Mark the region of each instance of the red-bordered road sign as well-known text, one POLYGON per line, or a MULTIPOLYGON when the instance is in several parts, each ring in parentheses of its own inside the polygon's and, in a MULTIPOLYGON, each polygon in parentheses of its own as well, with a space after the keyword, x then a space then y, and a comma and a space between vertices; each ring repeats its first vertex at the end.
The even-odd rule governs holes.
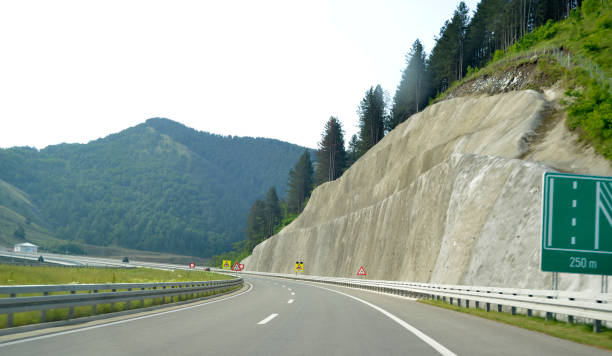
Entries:
POLYGON ((361 266, 358 271, 357 274, 358 275, 363 276, 367 275, 365 270, 363 266, 361 266))

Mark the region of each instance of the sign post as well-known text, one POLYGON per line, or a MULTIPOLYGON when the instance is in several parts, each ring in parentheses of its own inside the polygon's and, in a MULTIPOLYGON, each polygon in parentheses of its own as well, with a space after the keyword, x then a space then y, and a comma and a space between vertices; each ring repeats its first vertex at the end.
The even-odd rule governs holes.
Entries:
POLYGON ((235 271, 237 277, 237 272, 242 270, 240 266, 239 262, 236 262, 232 269, 234 271, 235 271))
MULTIPOLYGON (((602 275, 602 292, 605 276, 612 274, 612 177, 602 177, 556 173, 545 173, 543 179, 543 213, 541 259, 541 270, 546 271, 602 275)), ((558 276, 553 276, 553 283, 558 284, 558 276)))

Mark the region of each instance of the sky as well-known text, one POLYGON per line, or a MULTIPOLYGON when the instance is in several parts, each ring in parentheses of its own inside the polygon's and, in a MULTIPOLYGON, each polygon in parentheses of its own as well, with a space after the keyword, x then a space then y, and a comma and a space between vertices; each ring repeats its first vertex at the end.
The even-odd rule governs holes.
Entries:
MULTIPOLYGON (((165 117, 201 131, 225 135, 273 138, 312 148, 320 141, 325 122, 332 116, 339 117, 345 132, 345 142, 358 130, 358 105, 369 87, 380 84, 391 100, 407 63, 405 57, 415 39, 419 38, 429 54, 444 21, 451 18, 459 0, 335 1, 206 1, 104 0, 0 1, 0 147, 27 146, 39 148, 62 143, 85 143, 139 124, 152 117, 165 117)), ((467 0, 469 10, 475 10, 478 0, 467 0)))

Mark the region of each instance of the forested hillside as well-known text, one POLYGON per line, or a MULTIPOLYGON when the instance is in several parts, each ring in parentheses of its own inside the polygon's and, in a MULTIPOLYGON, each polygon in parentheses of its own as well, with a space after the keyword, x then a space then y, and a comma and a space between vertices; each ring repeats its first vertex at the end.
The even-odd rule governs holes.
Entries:
POLYGON ((288 172, 305 150, 301 147, 271 139, 222 136, 197 131, 167 119, 151 119, 144 123, 87 144, 65 144, 50 146, 42 150, 24 147, 0 150, 0 178, 27 194, 36 210, 22 211, 25 216, 50 226, 56 236, 77 242, 197 255, 206 257, 229 249, 232 243, 243 238, 247 213, 252 202, 263 195, 273 185, 282 197, 286 189, 288 172))

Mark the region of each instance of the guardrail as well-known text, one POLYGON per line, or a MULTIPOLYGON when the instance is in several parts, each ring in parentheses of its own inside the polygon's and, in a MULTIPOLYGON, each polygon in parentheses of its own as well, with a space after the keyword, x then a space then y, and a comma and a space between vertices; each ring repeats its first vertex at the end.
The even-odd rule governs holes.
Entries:
POLYGON ((498 312, 502 312, 504 307, 514 315, 520 310, 528 316, 532 316, 534 311, 542 312, 548 320, 555 318, 555 314, 566 315, 569 323, 575 322, 576 316, 593 322, 593 330, 598 333, 601 329, 602 322, 612 322, 612 295, 605 293, 589 293, 548 290, 538 290, 507 288, 451 285, 361 279, 315 276, 259 272, 243 271, 241 273, 315 282, 369 290, 398 295, 439 300, 470 308, 471 302, 474 308, 482 308, 490 311, 492 305, 497 307, 498 312))
POLYGON ((74 308, 78 306, 92 306, 92 314, 96 314, 96 308, 98 304, 105 304, 123 302, 127 303, 126 309, 130 309, 131 302, 136 300, 140 301, 140 306, 144 306, 144 299, 164 298, 170 297, 170 302, 179 301, 181 296, 186 296, 192 299, 204 297, 212 292, 216 292, 243 285, 243 278, 237 278, 229 280, 188 282, 147 283, 90 284, 46 285, 28 285, 0 286, 0 296, 6 296, 0 299, 0 314, 7 314, 7 327, 13 327, 13 314, 20 312, 41 311, 40 322, 45 322, 47 318, 47 310, 68 308, 68 319, 74 318, 74 308), (24 294, 42 294, 37 296, 18 296, 24 294))

